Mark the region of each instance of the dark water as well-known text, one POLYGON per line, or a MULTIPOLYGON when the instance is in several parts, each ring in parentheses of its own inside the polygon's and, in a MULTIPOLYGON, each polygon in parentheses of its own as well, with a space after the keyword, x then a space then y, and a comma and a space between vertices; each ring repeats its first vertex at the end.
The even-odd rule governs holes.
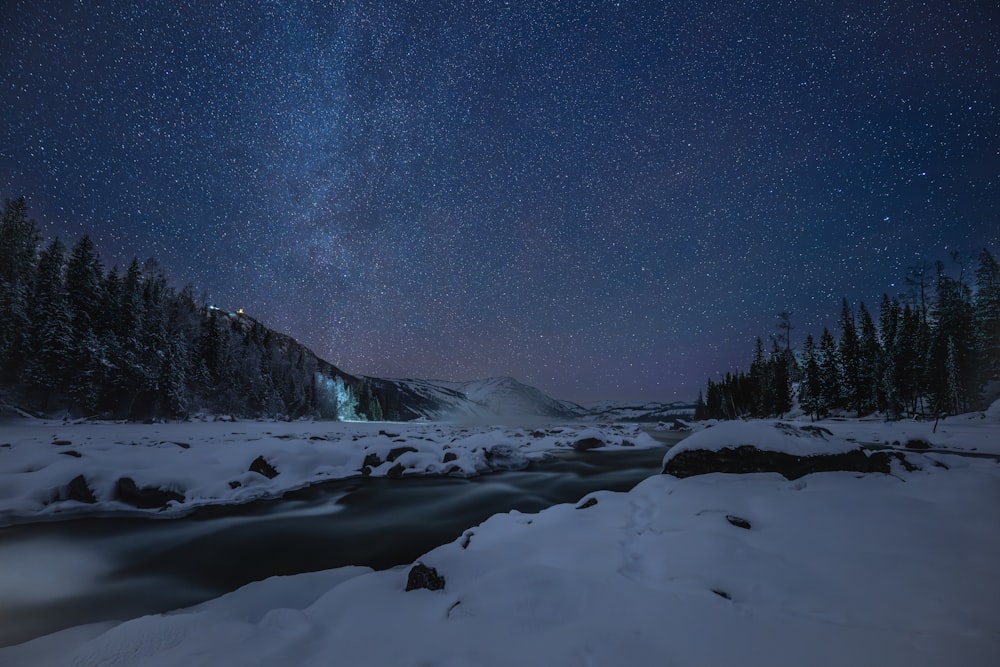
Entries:
POLYGON ((192 605, 264 578, 359 564, 379 569, 410 563, 432 548, 451 541, 495 513, 513 510, 534 512, 557 503, 574 502, 594 490, 626 490, 657 471, 668 444, 680 438, 672 434, 654 434, 665 443, 662 449, 611 452, 560 452, 522 471, 496 473, 475 478, 354 479, 334 482, 290 494, 282 499, 237 507, 208 509, 188 518, 175 520, 98 518, 0 528, 0 647, 74 625, 104 620, 125 619, 192 605))

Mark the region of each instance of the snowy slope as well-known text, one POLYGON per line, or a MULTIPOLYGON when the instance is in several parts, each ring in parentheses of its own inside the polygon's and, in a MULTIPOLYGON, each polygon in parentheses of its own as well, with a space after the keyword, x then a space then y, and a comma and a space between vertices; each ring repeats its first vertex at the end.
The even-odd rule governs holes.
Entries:
POLYGON ((540 390, 509 377, 497 377, 467 382, 455 382, 436 380, 404 379, 380 380, 392 384, 402 393, 404 406, 424 418, 474 422, 515 423, 536 420, 564 420, 578 418, 587 414, 586 410, 572 403, 553 399, 540 390))
MULTIPOLYGON (((774 473, 700 475, 683 479, 655 474, 628 493, 595 492, 575 505, 559 505, 534 515, 500 513, 419 559, 443 578, 442 590, 407 590, 408 567, 379 572, 356 568, 269 579, 188 610, 72 629, 0 651, 0 665, 308 665, 657 666, 740 665, 746 667, 995 665, 1000 651, 1000 528, 1000 466, 994 460, 935 453, 927 457, 942 464, 888 475, 824 472, 789 481, 774 473)), ((741 435, 737 426, 707 429, 698 438, 703 449, 733 446, 733 436, 767 447, 787 447, 784 437, 756 425, 741 435)), ((997 438, 999 424, 985 418, 962 426, 977 443, 997 438)), ((850 446, 843 436, 826 435, 827 448, 836 452, 850 446)))

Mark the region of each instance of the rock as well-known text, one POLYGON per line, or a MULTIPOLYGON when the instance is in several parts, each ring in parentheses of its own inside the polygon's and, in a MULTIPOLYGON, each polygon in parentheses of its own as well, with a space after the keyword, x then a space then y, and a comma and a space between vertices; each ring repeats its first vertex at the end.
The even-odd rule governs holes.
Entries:
POLYGON ((507 444, 496 444, 484 450, 484 456, 491 469, 498 471, 522 470, 530 466, 530 460, 515 447, 507 444))
POLYGON ((400 434, 395 434, 388 432, 384 430, 379 430, 378 435, 386 437, 391 439, 394 438, 398 438, 400 434))
POLYGON ((96 499, 85 478, 83 475, 79 475, 71 480, 67 487, 67 499, 89 504, 95 503, 96 499))
POLYGON ((731 595, 724 591, 717 589, 712 589, 712 592, 721 597, 727 600, 732 600, 731 595))
POLYGON ((163 508, 171 501, 182 503, 185 499, 184 495, 174 491, 161 489, 157 487, 138 487, 132 478, 125 477, 117 480, 116 487, 116 498, 120 501, 142 509, 163 508))
POLYGON ((442 461, 444 463, 448 463, 457 460, 458 457, 456 453, 449 451, 444 454, 442 461))
POLYGON ((52 444, 58 446, 67 446, 72 444, 73 443, 69 440, 63 439, 57 439, 53 440, 52 444))
POLYGON ((228 483, 230 489, 234 489, 234 490, 242 486, 241 482, 236 480, 233 480, 228 483))
POLYGON ((598 502, 596 498, 591 497, 583 503, 575 508, 580 510, 595 506, 598 502))
POLYGON ((395 461, 398 457, 408 452, 415 452, 419 451, 414 447, 410 446, 403 446, 401 447, 392 448, 389 452, 386 458, 386 462, 391 462, 395 461))
POLYGON ((363 467, 375 468, 384 463, 377 453, 371 452, 366 455, 363 462, 363 467))
POLYGON ((905 448, 911 450, 926 450, 931 448, 930 444, 924 440, 917 438, 909 439, 905 444, 905 448))
POLYGON ((271 480, 280 473, 262 456, 258 456, 251 464, 249 468, 249 472, 255 472, 264 476, 271 480))
POLYGON ((726 515, 727 521, 732 525, 740 528, 749 530, 751 526, 750 522, 743 518, 732 515, 726 515))
POLYGON ((826 435, 833 436, 833 432, 830 430, 824 427, 816 425, 804 425, 799 427, 801 431, 813 434, 824 439, 826 435))
POLYGON ((67 455, 76 458, 81 458, 82 454, 79 452, 75 450, 66 450, 68 451, 64 451, 60 452, 60 454, 67 455))
POLYGON ((408 575, 405 591, 410 591, 418 589, 437 590, 443 590, 445 586, 445 580, 443 576, 439 575, 435 569, 424 565, 421 563, 416 563, 411 569, 408 575))
POLYGON ((403 475, 404 468, 402 464, 397 463, 386 472, 386 476, 392 479, 401 479, 403 475))
POLYGON ((680 452, 665 463, 662 473, 681 478, 714 472, 739 474, 763 472, 776 472, 790 480, 797 479, 805 475, 818 472, 840 471, 889 474, 890 470, 890 455, 885 452, 874 452, 869 455, 859 448, 848 452, 800 456, 760 449, 753 446, 746 445, 731 448, 727 447, 717 450, 691 450, 680 452))
POLYGON ((583 451, 604 447, 605 443, 600 439, 593 437, 589 437, 575 441, 572 446, 576 451, 583 451))

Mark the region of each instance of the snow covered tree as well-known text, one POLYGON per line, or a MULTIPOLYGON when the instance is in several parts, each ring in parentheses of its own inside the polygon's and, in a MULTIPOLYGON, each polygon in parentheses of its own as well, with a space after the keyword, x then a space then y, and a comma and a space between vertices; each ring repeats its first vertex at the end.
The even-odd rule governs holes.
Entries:
POLYGON ((23 367, 22 376, 23 382, 42 396, 47 409, 53 407, 65 390, 67 372, 71 363, 73 341, 71 315, 65 293, 63 272, 64 268, 65 246, 55 238, 40 255, 36 282, 29 315, 31 323, 30 348, 33 353, 23 367))
POLYGON ((91 414, 97 407, 104 383, 105 353, 98 332, 98 323, 101 317, 103 278, 103 267, 92 242, 88 236, 83 236, 72 249, 66 268, 65 283, 67 302, 70 311, 73 340, 68 378, 68 394, 85 414, 91 414))
POLYGON ((15 200, 5 200, 0 218, 0 380, 5 379, 9 381, 16 377, 29 351, 29 303, 34 286, 37 266, 40 235, 35 222, 27 217, 26 200, 22 197, 15 200))

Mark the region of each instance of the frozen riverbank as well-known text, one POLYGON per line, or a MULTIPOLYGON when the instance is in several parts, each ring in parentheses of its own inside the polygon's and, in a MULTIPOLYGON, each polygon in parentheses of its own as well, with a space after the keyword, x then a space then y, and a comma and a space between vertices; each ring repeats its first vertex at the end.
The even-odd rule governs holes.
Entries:
POLYGON ((0 525, 92 515, 179 517, 203 506, 243 504, 323 482, 356 476, 391 477, 446 475, 466 477, 499 470, 522 469, 551 450, 654 448, 658 443, 635 426, 541 426, 530 428, 506 428, 425 423, 301 422, 186 422, 159 424, 64 423, 14 419, 0 426, 0 525))
MULTIPOLYGON (((769 665, 992 665, 1000 651, 1000 626, 995 605, 1000 596, 1000 466, 995 461, 947 454, 913 454, 908 466, 895 458, 889 473, 821 472, 790 480, 776 473, 702 474, 682 479, 655 474, 628 493, 595 492, 575 503, 554 506, 537 514, 501 513, 418 559, 424 568, 415 591, 409 566, 378 572, 354 568, 266 580, 188 610, 72 629, 0 651, 4 664, 147 665, 326 665, 334 663, 374 665, 769 665)), ((738 424, 701 432, 685 446, 707 451, 750 444, 802 457, 849 451, 853 443, 836 433, 780 440, 802 424, 778 429, 779 438, 755 424, 741 437, 738 424)), ((968 438, 992 443, 1000 432, 995 419, 968 422, 968 438)))

